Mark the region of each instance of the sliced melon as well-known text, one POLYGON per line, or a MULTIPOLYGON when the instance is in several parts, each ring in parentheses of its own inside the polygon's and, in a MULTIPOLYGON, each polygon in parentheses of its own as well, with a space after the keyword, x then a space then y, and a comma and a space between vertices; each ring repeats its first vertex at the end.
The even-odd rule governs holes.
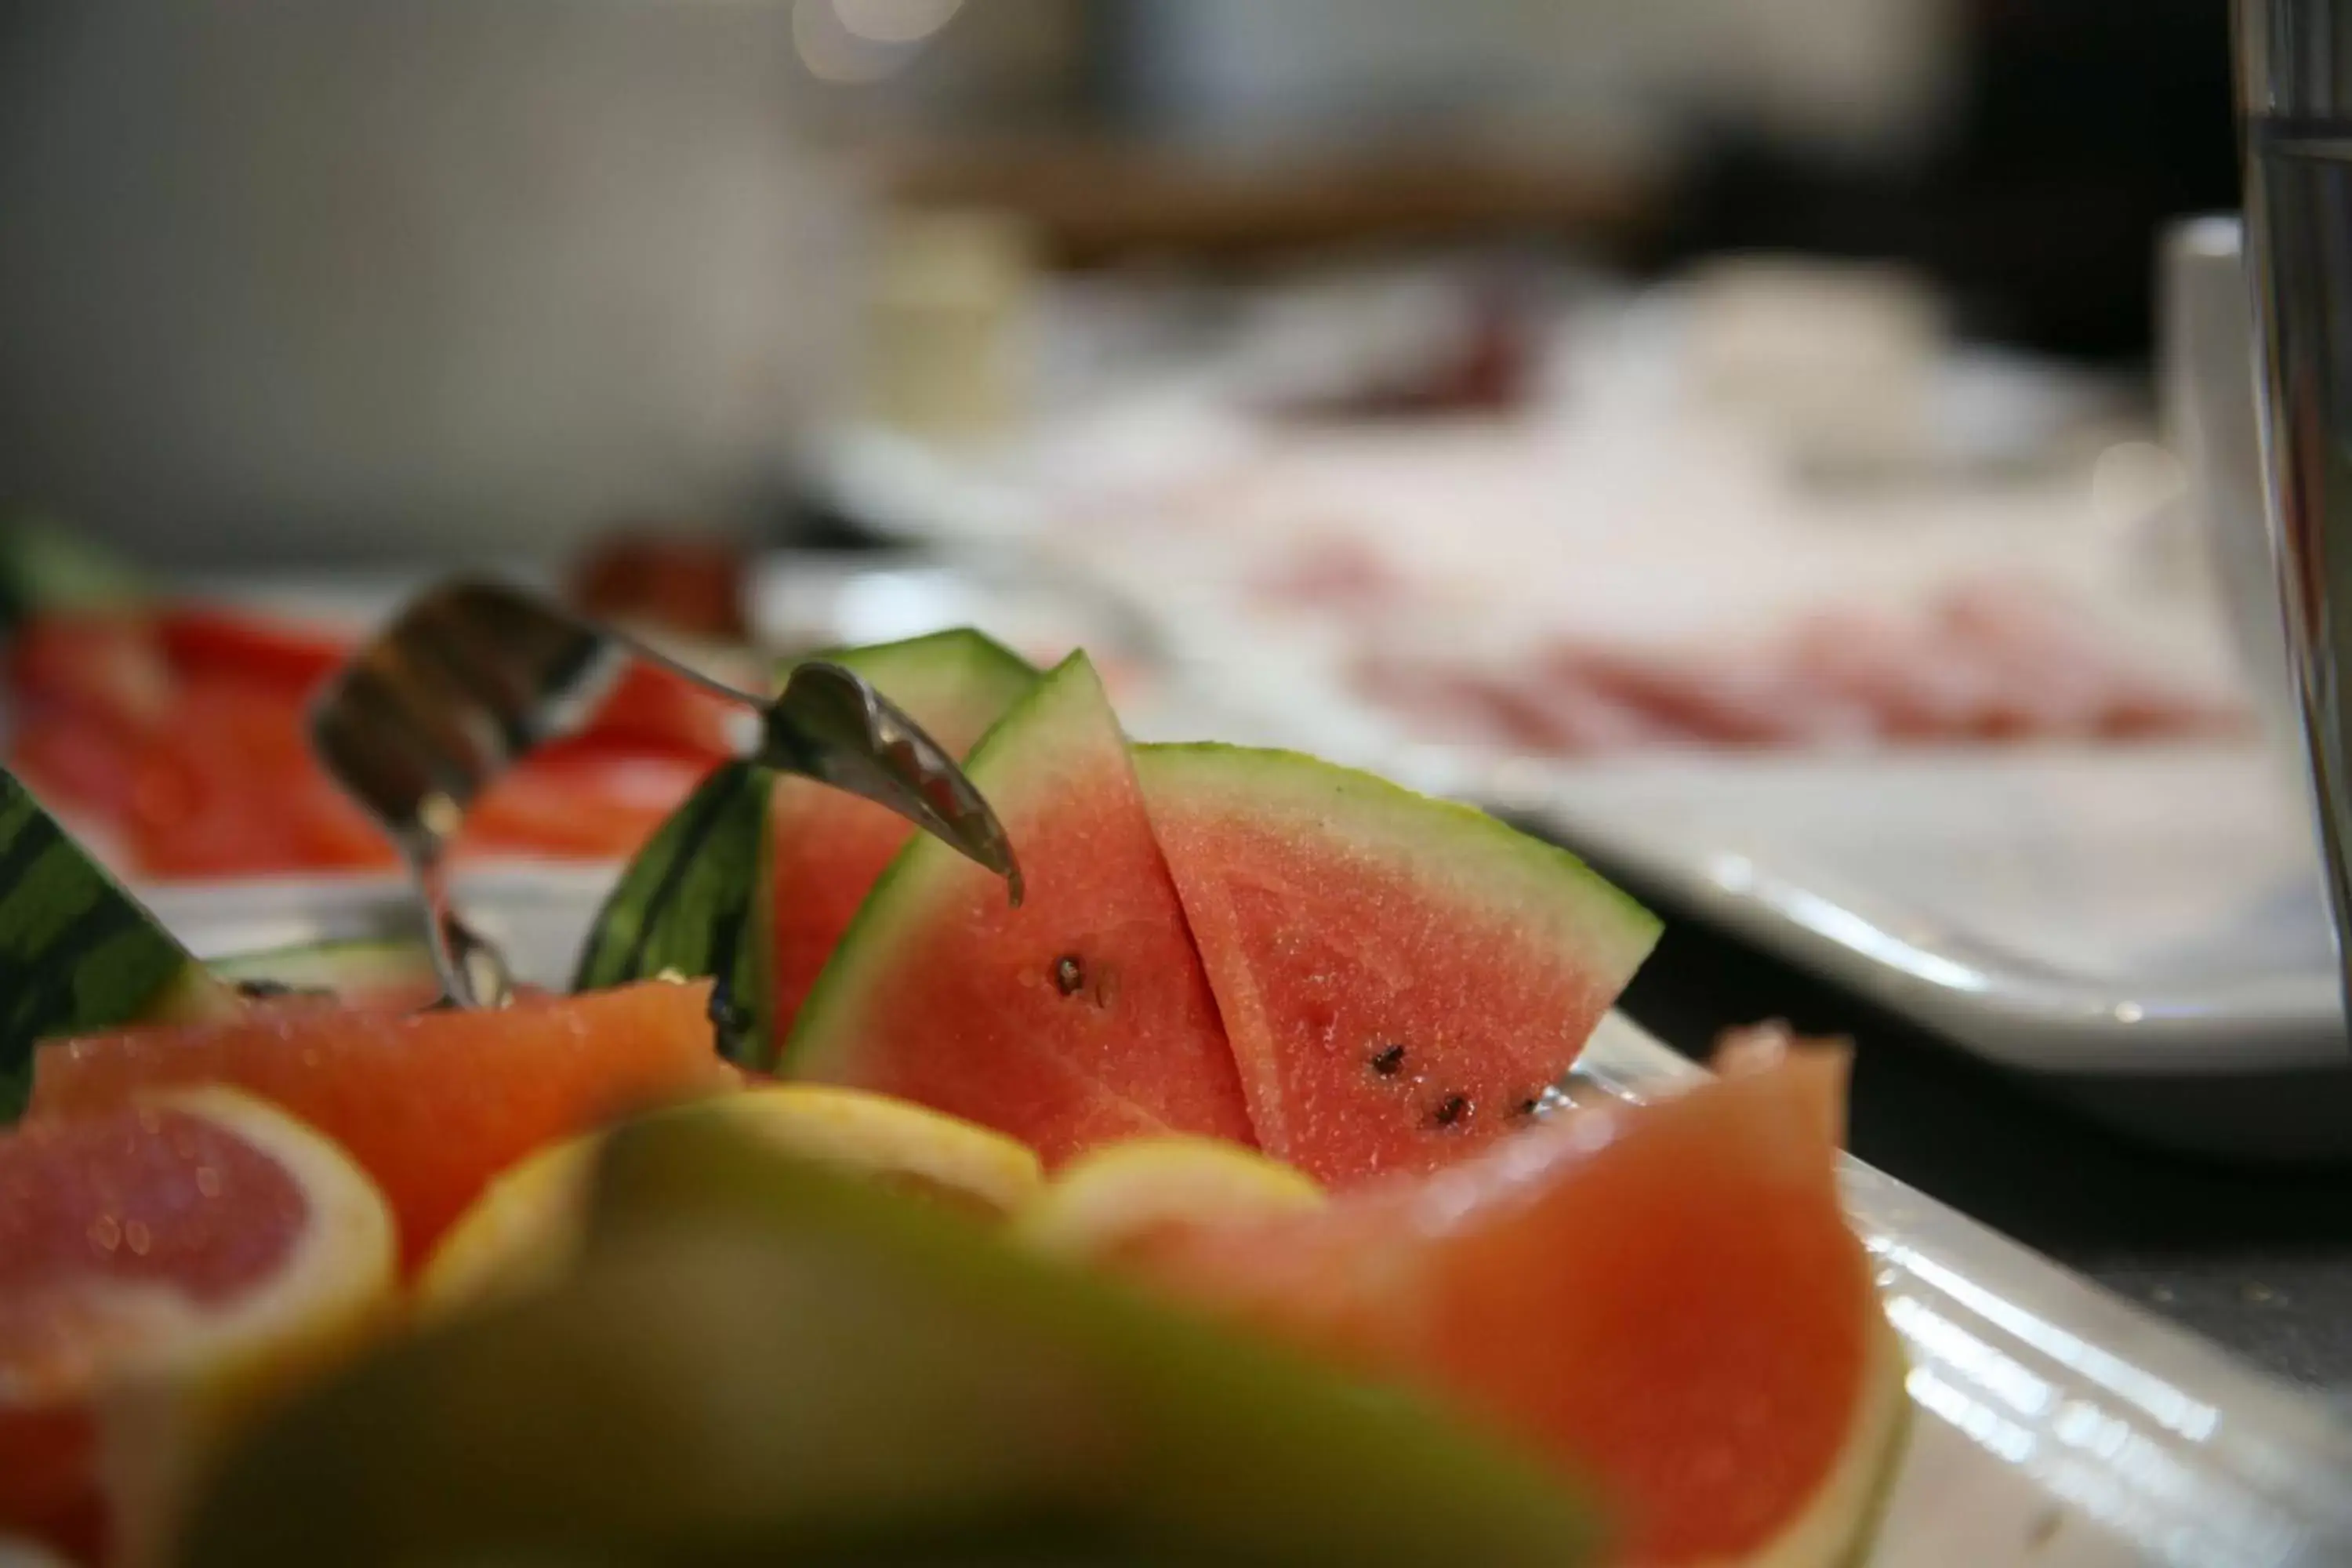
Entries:
POLYGON ((710 1009, 719 1049, 738 1065, 764 1067, 768 1057, 766 952, 763 857, 770 792, 777 776, 772 770, 746 759, 716 767, 632 860, 595 918, 573 980, 574 991, 609 988, 656 977, 714 978, 710 1009))
POLYGON ((321 994, 353 1003, 429 1003, 440 994, 431 955, 421 940, 403 938, 356 938, 307 942, 207 960, 205 966, 215 977, 250 999, 286 994, 321 994))
POLYGON ((1528 1121, 1543 1091, 1560 1078, 1654 942, 1660 923, 1567 853, 1470 808, 1418 795, 1379 779, 1294 753, 1218 745, 1139 746, 1135 762, 1149 809, 1227 1029, 1257 1140, 1267 1152, 1336 1187, 1386 1171, 1428 1172, 1528 1121))
MULTIPOLYGON (((815 980, 874 883, 915 830, 905 820, 879 805, 809 780, 787 777, 778 781, 771 808, 768 879, 772 890, 772 1020, 777 1040, 787 1037, 815 980)), ((868 680, 954 757, 963 758, 1003 712, 1037 683, 1038 673, 1017 656, 976 630, 958 629, 908 640, 822 655, 868 680)))
POLYGON ((0 770, 0 1125, 16 1120, 29 1093, 35 1047, 44 1039, 145 1022, 190 1022, 235 1010, 236 994, 215 978, 63 829, 14 774, 0 770))
POLYGON ((997 878, 927 837, 911 840, 876 885, 803 1006, 782 1066, 788 1073, 900 1095, 1029 1142, 1050 1164, 1094 1144, 1149 1132, 1188 1131, 1247 1141, 1250 1126, 1213 1000, 1146 815, 1124 739, 1091 665, 1078 653, 1055 668, 985 737, 966 768, 1010 837, 1028 885, 1024 903, 1009 908, 997 878))
MULTIPOLYGON (((658 976, 715 977, 714 1016, 724 1053, 742 1066, 768 1068, 808 988, 876 877, 914 829, 888 808, 811 780, 791 777, 747 760, 717 768, 634 858, 597 917, 574 978, 574 989, 605 987, 658 976)), ((951 754, 961 756, 1008 704, 1036 679, 1034 669, 974 630, 958 631, 822 656, 864 677, 951 754)))
POLYGON ((782 1154, 709 1119, 654 1118, 619 1131, 599 1173, 599 1208, 582 1269, 544 1295, 456 1321, 393 1347, 317 1391, 235 1455, 196 1515, 178 1560, 189 1568, 480 1563, 961 1564, 1318 1563, 1570 1568, 1592 1561, 1593 1517, 1578 1492, 1409 1395, 1361 1388, 1308 1363, 1025 1253, 954 1215, 782 1154))
POLYGON ((1094 1151, 1068 1163, 1024 1204, 1014 1217, 1013 1232, 1024 1243, 1067 1258, 1116 1261, 1143 1256, 1166 1234, 1200 1226, 1318 1207, 1325 1201, 1323 1190, 1304 1173, 1254 1151, 1224 1141, 1182 1136, 1136 1139, 1094 1151))
MULTIPOLYGON (((800 1157, 824 1163, 982 1220, 998 1220, 1025 1206, 1042 1184, 1037 1159, 1029 1149, 1002 1135, 898 1100, 830 1086, 773 1083, 661 1112, 669 1115, 722 1119, 800 1157)), ((500 1173, 443 1237, 417 1279, 415 1297, 421 1310, 436 1316, 519 1295, 557 1280, 577 1261, 587 1224, 586 1205, 606 1132, 601 1129, 545 1146, 500 1173)))

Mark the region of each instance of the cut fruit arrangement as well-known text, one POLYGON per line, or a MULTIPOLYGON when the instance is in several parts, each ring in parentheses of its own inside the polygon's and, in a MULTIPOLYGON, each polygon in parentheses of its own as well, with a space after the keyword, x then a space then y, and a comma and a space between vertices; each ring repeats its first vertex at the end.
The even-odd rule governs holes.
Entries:
POLYGON ((194 1564, 959 1561, 1842 1564, 1863 1559, 1907 1410, 1897 1352, 1833 1177, 1843 1066, 1834 1052, 1748 1053, 1730 1075, 1653 1106, 1543 1107, 1656 934, 1653 920, 1567 855, 1475 813, 1287 752, 1129 745, 1083 655, 1042 676, 974 633, 839 655, 958 752, 1017 850, 1025 895, 860 800, 746 772, 706 787, 625 873, 591 937, 579 990, 482 1013, 418 1007, 415 963, 353 950, 205 968, 159 930, 21 792, 5 852, 39 869, 39 905, 0 895, 0 957, 63 976, 0 1044, 26 1110, 0 1142, 0 1536, 36 1536, 84 1560, 194 1564))
MULTIPOLYGON (((308 749, 303 714, 313 691, 353 650, 341 633, 262 616, 170 603, 152 597, 130 573, 67 534, 17 523, 0 526, 0 684, 10 714, 6 765, 78 822, 102 835, 113 858, 143 879, 161 879, 390 869, 399 864, 391 846, 335 785, 308 749)), ((677 676, 640 666, 611 694, 583 734, 538 752, 474 806, 464 847, 468 853, 563 858, 623 857, 635 851, 709 768, 730 754, 729 708, 677 676)))

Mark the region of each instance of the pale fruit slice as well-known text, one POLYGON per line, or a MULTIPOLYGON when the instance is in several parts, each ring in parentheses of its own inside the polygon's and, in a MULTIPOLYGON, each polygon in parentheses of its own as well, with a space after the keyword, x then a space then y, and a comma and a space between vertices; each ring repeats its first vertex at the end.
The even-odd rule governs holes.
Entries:
MULTIPOLYGON (((1003 1135, 906 1101, 827 1085, 787 1084, 753 1089, 665 1114, 716 1118, 774 1145, 977 1216, 998 1220, 1024 1205, 1041 1184, 1039 1163, 1033 1151, 1003 1135)), ((523 1292, 554 1281, 576 1257, 584 1223, 585 1197, 604 1134, 588 1134, 545 1148, 500 1176, 447 1235, 419 1278, 418 1303, 429 1314, 523 1292)))
POLYGON ((1091 1151, 1067 1164, 1015 1217, 1014 1234, 1031 1246, 1062 1256, 1099 1260, 1137 1258, 1174 1230, 1202 1224, 1310 1209, 1324 1203, 1323 1189, 1305 1173, 1254 1151, 1218 1140, 1174 1135, 1134 1140, 1091 1151))
POLYGON ((546 1146, 499 1175, 442 1237, 417 1274, 413 1300, 416 1310, 428 1317, 532 1290, 560 1277, 577 1252, 583 1210, 604 1133, 593 1131, 546 1146))
POLYGON ((193 1519, 177 1568, 408 1568, 425 1563, 1046 1565, 1347 1563, 1359 1568, 1577 1568, 1594 1560, 1596 1516, 1580 1490, 1406 1393, 1358 1386, 1300 1358, 1008 1244, 1002 1235, 683 1114, 646 1117, 614 1132, 600 1168, 594 1221, 581 1267, 549 1291, 413 1335, 334 1379, 247 1442, 193 1519))
POLYGON ((149 1535, 204 1433, 349 1346, 381 1317, 394 1291, 398 1244, 390 1210, 375 1185, 339 1146, 286 1113, 235 1089, 206 1088, 165 1094, 93 1117, 26 1125, 0 1141, 0 1531, 16 1529, 86 1551, 93 1533, 135 1542, 149 1535))

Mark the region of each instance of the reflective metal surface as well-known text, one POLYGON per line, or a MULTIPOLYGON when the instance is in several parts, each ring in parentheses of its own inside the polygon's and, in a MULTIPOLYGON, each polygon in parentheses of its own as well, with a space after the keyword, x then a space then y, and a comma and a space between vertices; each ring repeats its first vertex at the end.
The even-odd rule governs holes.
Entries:
POLYGON ((413 599, 328 685, 311 711, 311 741, 330 773, 388 833, 407 862, 428 915, 428 939, 446 996, 457 1005, 498 1004, 510 988, 497 950, 455 914, 446 892, 446 865, 469 805, 535 745, 585 729, 631 660, 652 662, 760 714, 760 732, 751 761, 847 790, 886 806, 1006 879, 1013 902, 1021 898, 1021 879, 1010 843, 990 809, 949 754, 861 678, 836 665, 811 660, 795 667, 782 694, 772 700, 737 690, 541 596, 502 584, 457 579, 413 599))

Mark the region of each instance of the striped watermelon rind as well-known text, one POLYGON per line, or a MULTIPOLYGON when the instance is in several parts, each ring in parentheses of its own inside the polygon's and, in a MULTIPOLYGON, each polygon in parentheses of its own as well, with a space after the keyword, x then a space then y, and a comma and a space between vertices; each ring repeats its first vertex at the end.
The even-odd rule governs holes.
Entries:
MULTIPOLYGON (((721 1053, 743 1067, 765 1069, 772 1057, 776 1033, 772 979, 772 806, 778 786, 798 783, 746 759, 716 768, 630 862, 594 921, 573 980, 574 990, 605 987, 661 975, 715 978, 714 1020, 721 1053)), ((957 628, 919 637, 814 655, 852 669, 921 723, 940 702, 984 700, 999 710, 1036 681, 1035 670, 1003 646, 973 629, 957 628)))
MULTIPOLYGON (((875 883, 810 994, 779 1058, 779 1068, 796 1076, 823 1076, 840 1069, 856 1046, 856 1016, 861 1000, 897 957, 898 932, 931 913, 930 888, 943 876, 954 874, 954 857, 917 840, 900 853, 875 883)), ((1091 734, 1089 717, 1108 704, 1085 653, 1076 651, 1035 682, 1032 690, 1008 709, 972 748, 965 763, 965 773, 986 791, 1019 795, 1027 777, 1054 769, 1057 754, 1053 740, 1058 733, 1091 734)))
POLYGON ((1381 777, 1291 751, 1210 742, 1138 744, 1133 754, 1148 798, 1181 792, 1194 798, 1224 796, 1259 823, 1294 822, 1303 831, 1336 837, 1410 873, 1434 899, 1471 907, 1505 909, 1537 929, 1547 930, 1600 970, 1629 976, 1654 947, 1663 928, 1657 917, 1565 848, 1528 834, 1475 807, 1416 793, 1381 777))
POLYGON ((839 664, 864 678, 953 751, 959 749, 930 716, 945 705, 969 705, 1000 715, 1037 683, 1040 671, 1003 645, 974 628, 960 627, 912 638, 813 653, 809 658, 839 664))
POLYGON ((1418 795, 1381 778, 1290 752, 1213 744, 1135 747, 1136 774, 1226 1029, 1260 1145, 1335 1187, 1397 1170, 1433 1170, 1523 1122, 1570 1066, 1656 941, 1661 922, 1567 851, 1466 805, 1418 795))
POLYGON ((22 1112, 30 1087, 35 1047, 44 1039, 147 1022, 189 1021, 234 1008, 237 1000, 55 820, 20 780, 0 769, 0 1125, 13 1122, 22 1112))
POLYGON ((713 1017, 720 1053, 742 1066, 759 1066, 765 1055, 766 920, 768 804, 777 774, 765 766, 740 758, 714 769, 632 860, 597 915, 573 979, 574 991, 607 988, 666 974, 685 978, 714 977, 713 1017))

